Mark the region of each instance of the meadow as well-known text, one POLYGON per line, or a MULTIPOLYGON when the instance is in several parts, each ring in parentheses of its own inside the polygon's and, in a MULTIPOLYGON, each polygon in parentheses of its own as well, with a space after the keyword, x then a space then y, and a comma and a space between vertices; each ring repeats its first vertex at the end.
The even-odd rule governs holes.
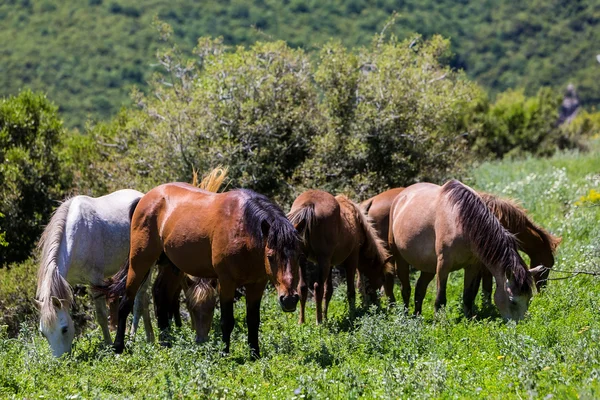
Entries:
MULTIPOLYGON (((433 315, 434 284, 430 286, 422 317, 406 316, 399 307, 389 310, 373 307, 359 310, 354 318, 349 318, 344 286, 336 289, 331 305, 329 321, 320 326, 315 325, 314 303, 308 301, 307 324, 298 326, 296 313, 282 314, 272 290, 263 298, 260 339, 262 359, 250 361, 246 342, 245 309, 243 300, 235 304, 236 324, 233 332, 231 354, 222 356, 217 310, 209 344, 195 345, 189 324, 176 333, 172 348, 145 343, 143 333, 134 338, 123 355, 116 355, 102 344, 100 329, 88 329, 76 338, 72 354, 55 360, 46 341, 37 331, 37 320, 30 318, 22 324, 17 337, 9 337, 6 327, 0 327, 0 397, 29 398, 343 398, 596 398, 600 396, 600 278, 581 274, 570 279, 552 280, 544 291, 534 296, 527 317, 518 324, 503 322, 494 308, 482 308, 477 298, 478 314, 473 320, 462 316, 462 272, 450 275, 447 309, 433 315)), ((596 140, 588 153, 564 152, 547 159, 508 160, 484 163, 471 170, 464 182, 477 189, 520 200, 535 221, 564 239, 558 251, 555 269, 563 271, 582 270, 600 272, 600 209, 591 190, 600 188, 600 146, 596 140)), ((0 292, 34 292, 35 266, 30 261, 24 267, 0 270, 0 292)), ((570 276, 553 271, 551 278, 570 276)))

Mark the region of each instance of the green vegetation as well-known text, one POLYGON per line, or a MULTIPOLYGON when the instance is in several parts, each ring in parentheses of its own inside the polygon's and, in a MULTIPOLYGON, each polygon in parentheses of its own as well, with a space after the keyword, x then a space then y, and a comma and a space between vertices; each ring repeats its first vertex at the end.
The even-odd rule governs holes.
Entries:
POLYGON ((57 199, 62 197, 61 180, 67 188, 71 184, 61 176, 61 166, 58 155, 60 136, 63 130, 62 123, 58 117, 56 107, 42 95, 24 91, 17 96, 0 100, 0 209, 4 215, 0 220, 0 242, 9 242, 10 246, 0 246, 0 266, 9 262, 22 261, 28 258, 32 247, 42 231, 42 227, 48 219, 57 199))
MULTIPOLYGON (((102 345, 99 329, 88 330, 76 338, 73 354, 61 360, 54 360, 47 344, 37 332, 33 314, 22 326, 16 339, 0 333, 0 395, 10 397, 105 397, 298 398, 481 397, 503 398, 546 397, 549 393, 558 398, 596 398, 599 392, 600 344, 599 279, 591 276, 578 276, 572 279, 551 281, 546 290, 534 297, 528 317, 518 325, 502 322, 492 310, 480 310, 478 319, 466 321, 461 312, 462 273, 451 273, 447 310, 437 315, 433 315, 434 287, 429 290, 422 318, 405 317, 398 309, 390 311, 366 310, 354 320, 349 320, 344 285, 336 289, 330 311, 330 321, 322 326, 315 326, 313 302, 309 302, 309 323, 298 327, 296 315, 282 314, 272 291, 267 293, 262 309, 261 342, 264 358, 253 363, 248 357, 243 301, 237 303, 231 356, 220 356, 219 324, 215 323, 210 342, 200 346, 194 344, 192 331, 186 325, 169 349, 143 342, 143 332, 131 345, 131 353, 117 356, 102 345)), ((537 222, 564 238, 557 257, 556 270, 597 270, 600 208, 574 205, 580 197, 599 187, 600 160, 597 141, 590 153, 566 152, 550 158, 485 163, 473 171, 468 182, 476 188, 519 199, 537 222)), ((34 273, 27 278, 18 272, 26 268, 1 269, 2 296, 16 287, 33 287, 34 273)), ((552 272, 552 277, 564 275, 552 272)))
MULTIPOLYGON (((173 25, 176 41, 189 54, 199 36, 223 37, 226 45, 249 45, 258 40, 272 39, 284 40, 293 48, 301 47, 310 53, 319 49, 332 38, 341 40, 346 47, 368 45, 374 33, 382 30, 385 22, 395 10, 399 13, 397 24, 387 29, 403 39, 414 39, 416 31, 429 38, 436 34, 451 38, 453 44, 451 66, 466 70, 469 76, 496 94, 511 88, 525 88, 527 95, 534 95, 540 87, 563 88, 568 81, 575 84, 584 103, 588 105, 600 105, 600 82, 595 57, 600 37, 598 3, 588 0, 575 2, 555 1, 444 1, 343 0, 327 1, 291 0, 281 1, 271 0, 208 2, 185 0, 138 2, 131 0, 92 0, 79 2, 52 0, 10 0, 0 4, 0 95, 16 94, 20 88, 28 87, 46 92, 59 105, 69 127, 83 127, 88 117, 101 121, 115 115, 121 106, 130 102, 128 93, 134 85, 144 89, 152 73, 150 65, 158 45, 151 24, 155 15, 173 25)), ((417 41, 412 49, 419 50, 417 41)))

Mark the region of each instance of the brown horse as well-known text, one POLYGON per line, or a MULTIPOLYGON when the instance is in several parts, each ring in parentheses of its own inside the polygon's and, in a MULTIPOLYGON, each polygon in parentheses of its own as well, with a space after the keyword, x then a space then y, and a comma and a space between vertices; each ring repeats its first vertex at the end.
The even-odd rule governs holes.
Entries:
POLYGON ((244 285, 246 289, 248 340, 253 356, 259 357, 258 331, 260 320, 260 304, 265 286, 270 279, 276 288, 283 311, 294 312, 298 300, 297 287, 299 241, 295 230, 282 211, 266 197, 249 190, 241 189, 223 193, 208 192, 184 183, 172 183, 159 186, 148 192, 140 201, 134 211, 131 224, 131 244, 127 277, 110 284, 110 291, 116 293, 125 292, 119 308, 119 321, 114 347, 118 354, 124 349, 125 322, 131 310, 134 296, 153 265, 163 252, 174 265, 184 273, 205 278, 218 278, 220 286, 221 324, 225 352, 229 351, 230 337, 234 324, 233 305, 235 289, 244 285))
MULTIPOLYGON (((555 262, 554 255, 558 246, 560 245, 562 238, 554 236, 541 227, 535 224, 527 215, 527 211, 514 201, 507 199, 503 199, 497 196, 487 193, 479 193, 484 202, 505 228, 510 232, 515 235, 518 241, 519 249, 523 251, 530 257, 530 267, 544 266, 540 273, 536 273, 533 277, 535 283, 538 291, 546 286, 549 273, 549 269, 553 267, 555 262)), ((481 269, 482 287, 482 291, 484 302, 491 303, 492 283, 492 275, 485 269, 481 269)))
MULTIPOLYGON (((371 224, 358 206, 343 195, 336 196, 317 190, 310 190, 300 195, 294 202, 288 217, 302 237, 302 250, 307 259, 316 263, 318 272, 314 288, 317 312, 317 323, 321 323, 324 316, 326 320, 328 307, 333 291, 331 267, 342 264, 346 271, 348 297, 351 313, 354 309, 355 297, 354 276, 357 269, 365 278, 366 290, 372 298, 376 297, 375 292, 382 285, 389 255, 371 224), (322 303, 325 295, 325 306, 322 310, 322 303)), ((305 305, 308 293, 304 265, 301 264, 299 289, 301 300, 300 324, 305 321, 305 305)))
POLYGON ((403 190, 393 202, 390 213, 389 243, 397 265, 396 271, 402 285, 402 296, 407 309, 410 297, 409 264, 421 271, 415 292, 415 313, 420 313, 428 284, 437 275, 438 290, 435 305, 436 310, 446 304, 446 287, 449 272, 465 268, 464 311, 468 316, 471 312, 474 298, 472 286, 477 280, 480 268, 486 267, 495 278, 497 286, 494 299, 503 318, 520 320, 527 310, 532 293, 532 274, 537 274, 540 268, 535 268, 529 271, 518 253, 517 242, 513 235, 507 232, 475 191, 458 181, 452 180, 442 186, 426 183, 418 183, 403 190))
MULTIPOLYGON (((554 264, 554 254, 562 239, 554 236, 534 223, 527 215, 527 211, 514 201, 483 192, 478 192, 484 202, 505 228, 517 237, 519 250, 523 251, 530 257, 530 267, 543 265, 547 268, 552 268, 554 264)), ((387 242, 389 227, 389 215, 391 206, 397 195, 403 191, 404 187, 399 187, 381 193, 362 202, 361 206, 372 221, 381 238, 387 242)), ((480 272, 483 280, 483 292, 484 300, 491 304, 493 277, 484 267, 480 272)), ((395 297, 393 293, 394 279, 394 274, 391 272, 386 274, 384 288, 390 302, 395 303, 395 297)), ((538 290, 546 285, 549 270, 545 270, 533 277, 538 290)))

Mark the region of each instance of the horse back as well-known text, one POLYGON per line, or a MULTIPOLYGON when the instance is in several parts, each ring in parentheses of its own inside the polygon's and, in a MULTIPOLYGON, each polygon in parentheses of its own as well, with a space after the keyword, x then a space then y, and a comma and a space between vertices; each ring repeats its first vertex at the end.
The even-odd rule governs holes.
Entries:
POLYGON ((102 279, 117 272, 126 258, 129 248, 130 212, 131 205, 143 195, 141 192, 125 189, 97 198, 85 196, 77 196, 72 199, 67 217, 63 240, 60 249, 63 259, 63 266, 65 275, 70 283, 100 283, 102 279))
POLYGON ((216 277, 215 266, 221 264, 224 258, 231 259, 246 249, 253 247, 251 239, 244 229, 243 212, 244 196, 236 191, 221 193, 206 192, 189 185, 179 183, 162 185, 150 191, 139 203, 132 220, 132 247, 134 241, 141 243, 145 246, 155 246, 163 250, 172 262, 181 270, 192 275, 208 277, 216 277))

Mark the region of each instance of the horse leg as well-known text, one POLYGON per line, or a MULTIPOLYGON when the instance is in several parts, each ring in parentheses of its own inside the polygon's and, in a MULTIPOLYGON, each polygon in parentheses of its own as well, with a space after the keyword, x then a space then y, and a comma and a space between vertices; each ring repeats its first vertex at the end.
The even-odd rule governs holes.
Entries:
POLYGON ((465 268, 464 273, 463 305, 463 310, 465 315, 469 318, 473 316, 474 312, 474 301, 479 287, 480 275, 480 266, 472 266, 465 268))
POLYGON ((422 307, 423 301, 427 291, 428 286, 433 279, 434 279, 435 275, 434 273, 425 272, 421 272, 416 284, 415 293, 415 309, 414 314, 419 316, 422 312, 422 307))
POLYGON ((307 261, 305 257, 301 256, 299 260, 299 278, 298 291, 300 294, 300 307, 299 324, 303 324, 305 321, 305 308, 306 302, 308 295, 308 287, 306 279, 306 265, 307 261))
POLYGON ((117 327, 118 316, 119 300, 118 298, 110 297, 112 298, 108 298, 108 308, 109 316, 108 314, 109 326, 109 330, 112 331, 116 331, 117 327))
POLYGON ((444 257, 441 253, 438 257, 437 270, 437 293, 435 303, 435 311, 437 312, 441 307, 446 305, 447 299, 446 293, 447 287, 447 283, 449 272, 449 268, 445 265, 444 261, 444 257))
POLYGON ((150 277, 149 275, 137 292, 134 303, 134 311, 133 321, 130 333, 130 337, 135 337, 139 324, 140 318, 143 318, 146 337, 148 342, 154 342, 154 334, 150 318, 149 309, 149 304, 148 289, 150 282, 150 277))
POLYGON ((400 256, 396 258, 396 273, 401 284, 401 292, 404 304, 405 311, 408 312, 409 308, 410 298, 411 294, 410 277, 410 273, 409 264, 400 256))
POLYGON ((317 267, 318 272, 317 276, 317 280, 314 284, 314 290, 316 306, 317 316, 317 324, 321 324, 323 319, 323 314, 322 307, 324 292, 324 277, 329 275, 330 266, 329 261, 321 258, 318 260, 317 267))
POLYGON ((355 280, 357 265, 357 261, 348 259, 344 263, 346 277, 347 291, 347 295, 349 306, 349 313, 352 318, 355 315, 356 309, 356 295, 355 280))
POLYGON ((229 353, 230 349, 230 341, 231 333, 234 327, 234 303, 235 287, 230 283, 220 281, 220 296, 221 318, 221 323, 222 339, 225 345, 224 353, 229 353))
MULTIPOLYGON (((393 272, 387 272, 385 273, 384 284, 384 289, 386 296, 388 299, 388 303, 389 307, 393 307, 396 303, 396 299, 393 291, 395 282, 395 277, 393 272)), ((394 268, 395 270, 395 265, 394 268)))
POLYGON ((145 244, 145 248, 135 247, 132 239, 132 248, 130 254, 129 266, 126 284, 125 293, 119 306, 119 317, 117 333, 115 338, 114 349, 116 353, 122 353, 124 348, 127 319, 133 308, 136 295, 138 290, 149 273, 151 268, 159 257, 162 251, 158 244, 149 243, 149 240, 139 240, 138 243, 145 244))
POLYGON ((251 358, 256 359, 260 358, 259 343, 260 308, 261 300, 266 286, 266 282, 261 282, 248 285, 246 285, 246 300, 247 316, 246 316, 248 332, 248 341, 251 351, 251 358))
POLYGON ((324 319, 327 320, 328 309, 329 303, 332 297, 333 292, 332 275, 332 268, 329 268, 329 273, 326 278, 325 282, 324 293, 325 300, 324 311, 324 319))
POLYGON ((96 319, 102 330, 103 337, 106 344, 110 345, 112 344, 112 340, 110 335, 110 331, 108 325, 108 311, 106 305, 106 297, 103 295, 97 296, 94 300, 95 309, 96 313, 96 319))
POLYGON ((492 305, 493 277, 492 274, 483 266, 480 270, 480 276, 482 284, 482 301, 483 305, 487 307, 492 305))

